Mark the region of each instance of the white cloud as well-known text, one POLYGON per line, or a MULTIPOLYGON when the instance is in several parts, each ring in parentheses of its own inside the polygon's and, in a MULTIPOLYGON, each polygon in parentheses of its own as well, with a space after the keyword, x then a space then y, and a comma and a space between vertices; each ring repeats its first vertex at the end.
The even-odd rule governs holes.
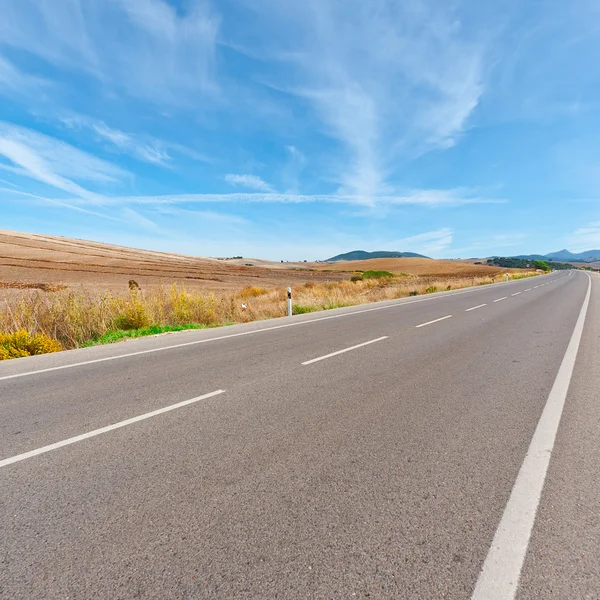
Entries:
POLYGON ((99 122, 92 125, 93 130, 100 136, 115 145, 118 149, 124 153, 130 154, 144 161, 164 166, 172 159, 163 147, 162 149, 159 143, 147 143, 143 142, 132 135, 109 127, 104 122, 99 122))
POLYGON ((121 153, 129 155, 139 160, 166 167, 171 166, 175 154, 185 156, 201 162, 211 162, 208 158, 192 149, 180 144, 159 139, 146 134, 138 135, 120 130, 109 126, 105 122, 92 119, 83 115, 73 113, 59 119, 63 125, 71 129, 86 129, 91 131, 100 139, 110 143, 112 148, 121 153))
POLYGON ((286 147, 286 149, 288 156, 288 160, 281 173, 281 177, 283 184, 287 187, 286 192, 293 194, 298 193, 300 185, 300 176, 306 165, 306 158, 302 152, 294 146, 290 145, 286 147))
POLYGON ((0 122, 0 156, 8 160, 10 164, 0 163, 0 168, 36 180, 85 200, 93 202, 101 202, 101 197, 78 184, 77 181, 86 181, 105 185, 115 183, 127 175, 125 171, 109 163, 92 156, 65 143, 25 128, 15 126, 11 124, 0 122))
POLYGON ((272 186, 257 176, 245 174, 229 174, 224 177, 226 182, 232 185, 269 193, 273 191, 272 186))
POLYGON ((17 185, 7 180, 0 178, 0 183, 11 186, 11 187, 15 188, 19 187, 17 185))
POLYGON ((474 204, 503 203, 505 200, 490 199, 467 193, 463 190, 410 190, 401 195, 393 195, 373 197, 366 197, 336 194, 322 195, 317 194, 311 195, 271 193, 192 194, 180 194, 156 196, 137 196, 101 197, 101 203, 105 205, 164 205, 228 203, 233 204, 291 204, 324 203, 366 207, 373 209, 413 205, 433 208, 438 207, 453 207, 474 204))
POLYGON ((35 94, 39 94, 40 90, 47 86, 48 82, 40 78, 32 76, 22 72, 13 64, 4 57, 0 56, 0 92, 7 92, 11 94, 21 94, 27 96, 35 94))
POLYGON ((32 0, 3 3, 0 24, 0 38, 3 44, 22 49, 58 66, 85 72, 118 90, 124 90, 133 96, 185 105, 197 92, 213 92, 216 86, 214 78, 214 53, 220 20, 212 13, 207 0, 196 0, 187 4, 187 10, 181 11, 165 0, 104 0, 96 3, 83 0, 63 0, 55 2, 32 0))
POLYGON ((61 208, 65 208, 73 211, 113 221, 121 221, 123 220, 107 214, 91 210, 59 200, 54 199, 27 192, 24 192, 12 189, 0 188, 0 191, 8 194, 35 200, 38 203, 47 204, 61 208))
POLYGON ((448 147, 456 142, 483 93, 483 46, 476 40, 479 33, 463 25, 453 3, 443 6, 433 0, 418 2, 396 2, 392 0, 306 0, 302 3, 291 0, 257 0, 252 7, 263 21, 258 25, 271 33, 246 45, 251 56, 262 56, 263 60, 279 59, 282 69, 277 76, 268 80, 273 87, 304 99, 313 107, 329 135, 341 143, 347 153, 339 167, 338 179, 342 192, 361 196, 380 195, 389 191, 388 178, 397 157, 409 158, 435 147, 448 147))
POLYGON ((160 231, 160 227, 153 221, 147 217, 132 209, 127 207, 122 210, 122 214, 127 223, 135 226, 139 228, 158 233, 160 231))
POLYGON ((600 249, 600 221, 590 223, 585 226, 578 229, 570 236, 569 243, 569 250, 576 253, 592 250, 600 249))
POLYGON ((399 249, 399 251, 406 251, 415 252, 429 256, 437 257, 444 253, 452 244, 453 240, 453 234, 451 229, 447 228, 442 228, 437 230, 423 233, 398 240, 393 243, 394 248, 399 249))

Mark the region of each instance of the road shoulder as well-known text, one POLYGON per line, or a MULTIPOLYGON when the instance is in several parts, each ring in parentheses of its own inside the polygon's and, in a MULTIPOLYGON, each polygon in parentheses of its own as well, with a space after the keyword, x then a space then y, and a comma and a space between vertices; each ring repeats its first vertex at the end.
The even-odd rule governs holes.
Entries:
POLYGON ((600 480, 597 475, 600 470, 600 410, 598 382, 600 375, 600 277, 593 276, 592 295, 580 349, 556 442, 542 498, 522 574, 518 599, 598 598, 600 584, 597 549, 600 536, 600 480))

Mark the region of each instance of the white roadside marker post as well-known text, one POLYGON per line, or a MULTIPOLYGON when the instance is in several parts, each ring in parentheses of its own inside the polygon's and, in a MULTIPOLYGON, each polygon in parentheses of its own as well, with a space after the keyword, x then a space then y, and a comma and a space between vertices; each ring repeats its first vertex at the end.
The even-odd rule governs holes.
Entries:
POLYGON ((288 286, 287 291, 287 300, 288 316, 292 316, 292 288, 288 286))
POLYGON ((509 281, 509 275, 510 274, 506 273, 506 281, 509 281))

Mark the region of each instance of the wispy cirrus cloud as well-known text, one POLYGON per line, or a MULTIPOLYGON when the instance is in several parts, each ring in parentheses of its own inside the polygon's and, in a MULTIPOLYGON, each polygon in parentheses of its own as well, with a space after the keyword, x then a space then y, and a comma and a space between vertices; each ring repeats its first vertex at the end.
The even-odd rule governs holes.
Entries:
POLYGON ((573 232, 569 238, 569 250, 577 253, 595 249, 600 249, 600 221, 594 221, 596 222, 591 222, 573 232))
POLYGON ((94 119, 78 114, 73 114, 59 118, 67 128, 79 130, 84 129, 91 131, 101 140, 110 143, 110 148, 120 153, 129 155, 139 160, 168 168, 173 163, 175 156, 184 156, 202 162, 211 162, 208 158, 196 151, 181 144, 159 139, 147 134, 140 135, 122 131, 109 126, 103 121, 94 119))
POLYGON ((274 191, 272 186, 259 177, 254 175, 244 174, 227 174, 224 179, 228 183, 234 186, 266 192, 270 193, 274 191))
POLYGON ((49 85, 48 81, 38 77, 30 75, 21 71, 11 62, 6 58, 0 55, 0 92, 25 96, 31 96, 35 94, 39 94, 40 90, 49 85))
POLYGON ((0 122, 0 157, 6 160, 0 163, 0 169, 44 183, 51 187, 73 195, 88 202, 101 203, 101 197, 77 182, 89 182, 105 186, 116 183, 127 176, 127 172, 118 167, 84 152, 66 143, 23 127, 19 127, 8 123, 0 122))
POLYGON ((423 233, 397 240, 391 245, 396 249, 409 249, 410 251, 435 257, 441 255, 452 245, 453 239, 453 233, 451 229, 447 228, 440 228, 440 229, 423 233))
MULTIPOLYGON (((409 190, 402 194, 382 196, 359 196, 336 194, 315 194, 311 195, 276 193, 267 193, 180 194, 153 196, 122 196, 114 197, 104 196, 98 199, 100 203, 106 206, 117 205, 154 205, 158 206, 192 204, 314 204, 318 203, 367 207, 372 209, 407 206, 436 207, 453 207, 474 204, 491 204, 504 203, 505 200, 482 197, 467 190, 409 190)), ((71 199, 75 202, 86 202, 86 199, 71 199)))
POLYGON ((259 0, 252 6, 259 23, 272 34, 248 41, 244 47, 250 56, 279 61, 282 69, 276 76, 264 77, 267 83, 277 89, 305 100, 314 109, 326 132, 343 146, 347 168, 339 166, 337 177, 342 192, 364 196, 382 194, 389 190, 388 180, 395 160, 414 156, 432 148, 448 147, 454 144, 463 131, 483 92, 483 59, 485 50, 475 31, 462 24, 454 5, 441 6, 433 1, 401 3, 385 0, 343 2, 339 0, 309 0, 299 3, 288 0, 259 0))
POLYGON ((281 179, 288 193, 298 193, 300 186, 300 177, 303 171, 306 166, 307 160, 304 154, 296 147, 292 145, 287 145, 286 150, 288 155, 288 159, 281 173, 281 179))
POLYGON ((196 0, 187 4, 185 10, 180 10, 165 0, 108 0, 100 2, 88 2, 84 0, 70 0, 58 2, 40 2, 36 0, 23 0, 19 2, 4 3, 0 23, 0 39, 2 44, 28 52, 49 63, 88 74, 106 85, 135 97, 166 101, 175 104, 187 104, 197 92, 214 92, 216 88, 214 73, 214 56, 220 19, 214 14, 208 1, 196 0))

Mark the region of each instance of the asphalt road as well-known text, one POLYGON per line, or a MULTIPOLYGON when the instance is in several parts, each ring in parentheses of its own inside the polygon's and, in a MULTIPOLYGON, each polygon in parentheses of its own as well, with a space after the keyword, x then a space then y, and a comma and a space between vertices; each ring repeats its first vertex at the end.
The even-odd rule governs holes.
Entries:
POLYGON ((196 331, 0 363, 0 597, 25 599, 234 598, 488 598, 600 598, 600 441, 600 278, 580 272, 559 272, 533 279, 207 331, 196 331))

